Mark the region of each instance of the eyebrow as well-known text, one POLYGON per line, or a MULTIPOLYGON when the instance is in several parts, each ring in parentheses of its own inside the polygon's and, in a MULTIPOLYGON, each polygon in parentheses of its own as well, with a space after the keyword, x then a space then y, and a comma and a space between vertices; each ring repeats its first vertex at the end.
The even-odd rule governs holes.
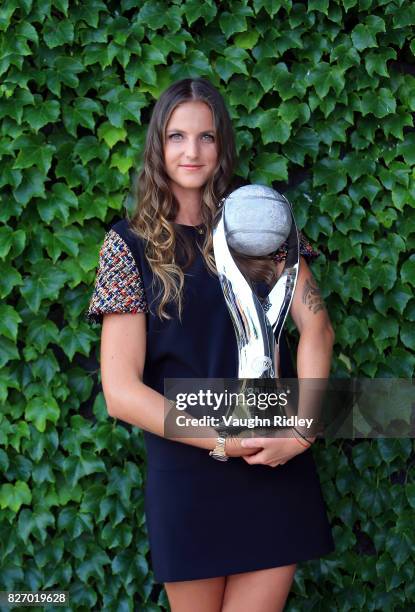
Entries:
MULTIPOLYGON (((185 134, 187 133, 183 130, 171 128, 167 130, 166 129, 166 133, 180 133, 185 134)), ((205 130, 199 133, 202 134, 211 133, 215 133, 215 130, 213 129, 208 129, 210 130, 205 130)))

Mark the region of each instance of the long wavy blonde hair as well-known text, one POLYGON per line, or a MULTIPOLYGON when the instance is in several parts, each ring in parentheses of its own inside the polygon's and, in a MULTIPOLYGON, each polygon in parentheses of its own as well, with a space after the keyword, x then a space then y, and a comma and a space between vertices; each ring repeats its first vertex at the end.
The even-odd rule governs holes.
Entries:
MULTIPOLYGON (((193 247, 186 235, 173 225, 180 205, 171 191, 164 163, 164 148, 166 127, 172 113, 179 104, 188 101, 203 101, 210 107, 215 127, 218 159, 216 170, 201 190, 201 219, 205 228, 204 239, 200 249, 208 268, 212 274, 217 274, 213 252, 212 231, 218 216, 221 200, 232 191, 231 187, 236 161, 236 152, 234 135, 230 117, 221 94, 206 78, 178 80, 165 90, 155 104, 149 124, 143 156, 143 164, 136 183, 136 206, 132 214, 127 214, 132 230, 145 241, 145 253, 153 274, 153 284, 159 284, 157 313, 160 318, 172 319, 166 310, 167 303, 173 301, 177 306, 179 318, 182 314, 182 292, 184 284, 184 270, 193 262, 195 255, 193 247), (185 256, 184 261, 179 265, 177 258, 178 242, 185 256)), ((251 258, 232 253, 244 274, 251 279, 264 279, 271 283, 275 276, 275 270, 268 258, 251 258)))

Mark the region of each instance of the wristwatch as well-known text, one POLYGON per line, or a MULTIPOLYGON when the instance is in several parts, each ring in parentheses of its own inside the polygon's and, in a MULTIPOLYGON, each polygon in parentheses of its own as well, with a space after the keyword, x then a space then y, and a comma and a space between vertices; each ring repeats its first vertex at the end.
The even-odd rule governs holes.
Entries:
POLYGON ((229 458, 225 451, 225 444, 227 436, 225 432, 219 432, 215 448, 213 450, 209 451, 209 455, 215 459, 222 461, 227 461, 229 458))

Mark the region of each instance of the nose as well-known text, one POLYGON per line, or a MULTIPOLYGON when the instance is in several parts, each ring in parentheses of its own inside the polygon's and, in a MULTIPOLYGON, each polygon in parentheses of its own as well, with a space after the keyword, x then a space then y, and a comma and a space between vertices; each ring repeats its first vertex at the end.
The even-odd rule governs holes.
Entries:
POLYGON ((195 138, 189 137, 187 140, 185 150, 185 155, 189 160, 193 160, 197 158, 199 154, 199 144, 197 138, 195 138))

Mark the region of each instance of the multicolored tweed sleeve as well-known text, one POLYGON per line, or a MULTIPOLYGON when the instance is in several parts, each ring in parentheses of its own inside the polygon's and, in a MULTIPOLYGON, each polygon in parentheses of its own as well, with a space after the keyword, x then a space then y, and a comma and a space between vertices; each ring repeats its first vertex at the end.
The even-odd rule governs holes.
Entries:
MULTIPOLYGON (((312 261, 319 256, 319 253, 313 249, 311 245, 300 231, 299 233, 300 245, 300 254, 308 261, 312 261)), ((277 251, 274 257, 275 261, 278 262, 282 261, 286 258, 287 252, 287 244, 285 241, 277 251)))
POLYGON ((94 290, 85 317, 88 323, 102 323, 104 313, 129 313, 148 312, 148 308, 142 279, 133 256, 127 244, 115 230, 111 229, 106 233, 99 255, 99 261, 94 290))

